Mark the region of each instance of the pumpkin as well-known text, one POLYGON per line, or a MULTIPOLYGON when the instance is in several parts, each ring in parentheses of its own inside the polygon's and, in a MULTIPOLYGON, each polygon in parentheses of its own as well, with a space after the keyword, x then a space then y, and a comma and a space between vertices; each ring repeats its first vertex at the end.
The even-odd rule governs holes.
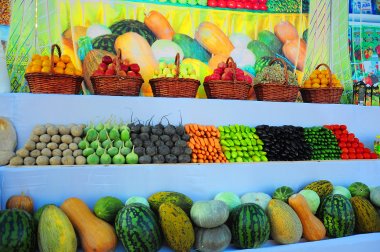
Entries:
POLYGON ((115 250, 117 243, 117 239, 116 234, 114 229, 111 225, 100 219, 95 216, 88 207, 81 199, 75 198, 70 198, 65 200, 61 206, 61 208, 67 216, 71 222, 75 229, 78 234, 81 241, 81 245, 85 252, 90 251, 111 251, 115 250))
POLYGON ((195 244, 194 246, 197 251, 206 252, 212 252, 223 251, 227 248, 231 241, 231 233, 229 229, 226 225, 222 225, 214 228, 207 229, 209 228, 200 228, 196 230, 195 244))
POLYGON ((228 57, 231 51, 235 48, 231 42, 224 32, 220 28, 214 24, 210 22, 202 22, 199 26, 195 34, 195 39, 207 50, 212 54, 220 54, 228 57))
POLYGON ((145 14, 144 22, 147 27, 155 34, 158 39, 172 40, 173 37, 175 32, 169 22, 162 14, 158 12, 153 10, 154 11, 151 11, 147 14, 145 14))
POLYGON ((304 196, 298 193, 291 196, 288 200, 289 205, 293 208, 300 220, 302 224, 303 232, 303 236, 306 240, 311 241, 315 241, 322 240, 326 234, 326 230, 323 223, 312 213, 310 208, 304 196))
POLYGON ((286 58, 288 58, 290 62, 294 64, 299 70, 303 71, 305 62, 307 46, 305 41, 302 39, 296 39, 294 40, 288 40, 284 45, 282 49, 284 54, 286 58))
POLYGON ((294 40, 299 39, 299 35, 297 30, 296 29, 290 22, 286 21, 283 21, 279 23, 274 27, 274 32, 277 37, 282 43, 286 43, 286 41, 290 40, 294 40))
POLYGON ((155 58, 152 50, 147 40, 143 37, 137 33, 133 32, 127 32, 117 38, 115 42, 115 49, 121 49, 122 60, 128 59, 130 63, 137 63, 140 67, 140 72, 145 81, 142 87, 141 91, 143 95, 148 96, 153 96, 152 90, 150 86, 148 80, 153 76, 155 68, 158 68, 158 63, 155 58))
POLYGON ((221 225, 227 221, 229 214, 229 210, 227 205, 223 201, 215 200, 209 201, 199 201, 194 203, 191 209, 190 214, 192 220, 198 227, 207 228, 213 228, 221 225))
POLYGON ((9 209, 14 209, 12 208, 20 209, 24 210, 32 214, 33 212, 33 208, 34 206, 33 201, 31 197, 27 196, 23 193, 20 194, 22 195, 14 195, 9 198, 6 203, 6 208, 9 209))

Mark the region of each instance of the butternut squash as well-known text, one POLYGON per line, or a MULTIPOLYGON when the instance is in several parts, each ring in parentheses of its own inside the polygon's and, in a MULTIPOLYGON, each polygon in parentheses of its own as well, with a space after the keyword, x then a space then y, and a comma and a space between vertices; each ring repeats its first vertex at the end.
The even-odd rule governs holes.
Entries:
POLYGON ((274 32, 277 37, 282 43, 286 43, 286 41, 290 40, 294 40, 299 39, 299 35, 297 30, 296 29, 290 22, 286 21, 283 21, 279 23, 274 27, 274 32))
POLYGON ((100 219, 95 216, 88 207, 81 199, 75 198, 66 199, 60 207, 67 216, 73 225, 78 234, 80 238, 82 247, 85 252, 93 251, 105 252, 110 251, 114 251, 117 245, 117 239, 116 234, 114 229, 111 225, 100 219))
POLYGON ((208 51, 212 54, 220 54, 228 57, 234 48, 233 44, 227 36, 219 27, 212 23, 208 22, 202 22, 199 26, 195 34, 195 39, 208 51))
POLYGON ((155 58, 148 42, 146 39, 137 33, 133 32, 127 32, 117 38, 115 42, 115 49, 121 49, 122 59, 128 59, 130 63, 137 63, 140 67, 140 72, 145 82, 142 87, 141 91, 144 96, 153 96, 152 90, 148 81, 153 76, 155 68, 158 68, 158 63, 155 58))
POLYGON ((175 32, 174 31, 168 20, 159 12, 152 10, 154 11, 151 11, 147 14, 145 14, 144 22, 147 27, 155 34, 158 39, 172 40, 173 37, 175 32))
POLYGON ((290 62, 291 62, 301 71, 303 71, 305 62, 307 46, 305 41, 302 39, 296 39, 294 40, 290 40, 285 43, 283 47, 283 52, 286 58, 288 58, 290 62))
POLYGON ((312 213, 310 209, 304 196, 298 193, 291 196, 288 200, 289 205, 291 206, 298 216, 302 224, 303 230, 303 236, 306 240, 311 241, 315 241, 322 240, 326 235, 326 230, 323 223, 312 213))

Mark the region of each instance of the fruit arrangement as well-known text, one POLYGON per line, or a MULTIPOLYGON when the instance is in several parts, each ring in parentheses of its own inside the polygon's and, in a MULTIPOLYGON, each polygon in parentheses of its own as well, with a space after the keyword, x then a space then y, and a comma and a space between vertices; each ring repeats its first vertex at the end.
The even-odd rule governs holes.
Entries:
POLYGON ((238 249, 260 248, 270 238, 277 244, 292 244, 300 242, 302 236, 307 241, 318 241, 327 238, 336 238, 380 231, 380 216, 376 209, 380 204, 380 185, 370 190, 368 186, 361 182, 355 182, 347 187, 335 186, 328 180, 317 180, 306 185, 298 192, 287 186, 278 187, 271 196, 262 192, 248 192, 241 196, 231 192, 221 192, 216 194, 212 200, 194 201, 186 195, 175 191, 162 191, 154 193, 147 198, 136 196, 129 197, 124 204, 121 199, 111 196, 105 196, 98 199, 92 210, 82 199, 71 197, 63 201, 61 205, 47 204, 35 209, 33 197, 22 194, 11 196, 0 216, 0 249, 7 251, 33 251, 38 248, 41 252, 48 248, 59 250, 75 251, 79 242, 84 250, 99 251, 111 251, 116 249, 118 239, 127 251, 159 251, 164 243, 175 251, 189 251, 193 248, 202 251, 223 251, 231 244, 238 249), (18 235, 13 235, 16 230, 18 235))
MULTIPOLYGON (((303 86, 303 88, 328 88, 330 79, 329 72, 328 70, 321 70, 315 69, 311 74, 308 79, 304 81, 303 86)), ((332 83, 331 87, 336 88, 342 88, 342 86, 339 80, 335 74, 331 74, 332 78, 331 83, 332 83)))
POLYGON ((51 58, 48 56, 43 56, 36 54, 32 56, 32 60, 28 65, 26 69, 26 73, 50 73, 71 75, 82 76, 82 72, 80 70, 76 69, 69 56, 67 55, 63 55, 59 57, 55 55, 53 56, 54 66, 52 70, 51 67, 51 58))
POLYGON ((158 0, 159 3, 169 3, 181 5, 200 6, 207 6, 207 0, 158 0))
POLYGON ((309 12, 309 8, 310 0, 301 0, 303 1, 297 0, 269 0, 267 1, 268 11, 276 13, 299 13, 301 9, 301 4, 302 6, 302 13, 307 13, 309 12))
POLYGON ((360 142, 358 138, 356 138, 354 133, 350 133, 347 129, 347 125, 325 125, 324 127, 332 131, 336 138, 338 142, 338 144, 342 151, 341 158, 346 160, 347 159, 377 159, 377 155, 367 148, 365 148, 364 144, 360 142))
POLYGON ((191 64, 181 63, 179 69, 179 73, 176 65, 172 63, 167 64, 166 62, 160 62, 159 64, 159 68, 154 71, 154 74, 152 78, 164 78, 162 77, 172 78, 177 76, 180 78, 185 78, 198 80, 199 77, 198 77, 194 68, 191 64))
POLYGON ((229 62, 221 62, 219 63, 217 68, 215 69, 214 70, 212 75, 206 76, 204 82, 217 81, 217 80, 228 81, 234 81, 234 75, 237 81, 252 83, 252 79, 250 75, 246 74, 245 73, 242 69, 236 67, 236 64, 232 61, 229 62))
POLYGON ((338 147, 338 142, 335 136, 332 131, 324 127, 313 127, 309 128, 304 128, 305 140, 312 150, 312 154, 311 159, 314 160, 337 160, 341 158, 341 150, 339 146, 338 147))
POLYGON ((268 11, 267 0, 237 0, 239 1, 231 0, 208 0, 206 4, 210 7, 224 8, 233 9, 243 9, 261 11, 268 11))
POLYGON ((229 162, 253 162, 268 161, 265 150, 263 152, 264 144, 256 133, 256 129, 254 127, 250 127, 242 125, 230 125, 228 126, 219 126, 220 138, 223 151, 226 157, 229 162))
POLYGON ((269 161, 291 161, 310 160, 312 155, 312 151, 310 147, 306 142, 304 136, 304 130, 302 127, 288 126, 276 126, 260 125, 256 127, 256 133, 263 142, 264 146, 263 151, 267 153, 267 157, 269 161))
POLYGON ((284 67, 277 63, 264 67, 262 71, 258 73, 255 79, 254 78, 254 83, 255 85, 260 84, 265 84, 272 83, 288 85, 298 86, 297 76, 292 72, 289 70, 287 70, 288 76, 288 82, 286 82, 286 80, 284 72, 284 67))
POLYGON ((135 63, 130 64, 128 60, 124 60, 118 64, 120 64, 119 68, 118 69, 117 62, 117 58, 112 58, 111 56, 105 55, 107 56, 103 56, 102 61, 99 65, 97 70, 93 72, 92 76, 114 76, 116 75, 120 76, 139 77, 141 78, 140 69, 139 65, 135 63))
POLYGON ((192 151, 192 157, 191 161, 194 163, 225 163, 227 160, 223 152, 219 141, 220 133, 215 126, 207 126, 195 124, 188 124, 184 126, 186 132, 190 138, 188 144, 192 151))

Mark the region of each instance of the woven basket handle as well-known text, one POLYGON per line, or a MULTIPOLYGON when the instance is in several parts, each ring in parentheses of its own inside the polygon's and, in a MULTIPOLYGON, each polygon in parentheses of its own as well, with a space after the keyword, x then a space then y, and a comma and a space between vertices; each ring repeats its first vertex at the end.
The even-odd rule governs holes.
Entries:
POLYGON ((284 84, 288 85, 288 80, 289 76, 288 75, 287 66, 284 60, 283 60, 279 58, 274 58, 269 64, 269 66, 273 65, 276 62, 280 62, 283 66, 284 68, 285 80, 284 84))
POLYGON ((327 69, 329 74, 329 78, 328 87, 332 87, 332 73, 330 68, 327 64, 323 63, 319 64, 315 69, 317 70, 318 68, 318 71, 320 67, 323 66, 327 69))
POLYGON ((116 73, 117 77, 119 75, 118 72, 121 71, 121 65, 122 57, 122 53, 120 48, 117 49, 116 64, 116 73))
POLYGON ((51 60, 50 58, 51 64, 50 73, 55 73, 53 72, 54 66, 54 55, 55 49, 57 49, 59 58, 61 57, 61 50, 58 44, 53 44, 51 47, 51 60))
POLYGON ((226 61, 227 68, 230 61, 231 63, 232 61, 233 76, 233 81, 236 82, 236 64, 232 57, 228 57, 226 61))
POLYGON ((177 53, 175 59, 176 68, 177 72, 176 70, 176 76, 175 74, 174 78, 178 78, 180 70, 180 55, 181 54, 177 53))

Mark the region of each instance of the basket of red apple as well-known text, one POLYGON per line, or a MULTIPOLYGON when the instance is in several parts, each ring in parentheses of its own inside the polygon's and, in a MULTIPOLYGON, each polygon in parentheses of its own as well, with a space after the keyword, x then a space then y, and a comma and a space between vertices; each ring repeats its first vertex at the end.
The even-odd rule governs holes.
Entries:
POLYGON ((233 59, 229 57, 226 62, 222 62, 218 64, 218 66, 214 71, 212 75, 205 77, 204 83, 204 87, 208 98, 217 99, 232 99, 247 100, 248 98, 249 91, 252 85, 252 78, 242 70, 236 67, 236 64, 233 59))
POLYGON ((153 93, 155 97, 170 97, 195 98, 200 84, 199 80, 197 78, 196 72, 192 65, 188 64, 180 64, 180 56, 177 52, 175 59, 175 64, 167 64, 164 62, 160 62, 159 69, 156 69, 153 78, 149 82, 152 88, 153 93))
POLYGON ((121 56, 121 52, 122 51, 118 50, 118 54, 116 58, 113 59, 109 56, 104 56, 97 70, 96 69, 91 77, 91 81, 93 85, 95 95, 127 96, 138 96, 140 92, 140 89, 144 81, 140 73, 140 69, 139 65, 134 63, 130 64, 124 60, 122 63, 121 56))

